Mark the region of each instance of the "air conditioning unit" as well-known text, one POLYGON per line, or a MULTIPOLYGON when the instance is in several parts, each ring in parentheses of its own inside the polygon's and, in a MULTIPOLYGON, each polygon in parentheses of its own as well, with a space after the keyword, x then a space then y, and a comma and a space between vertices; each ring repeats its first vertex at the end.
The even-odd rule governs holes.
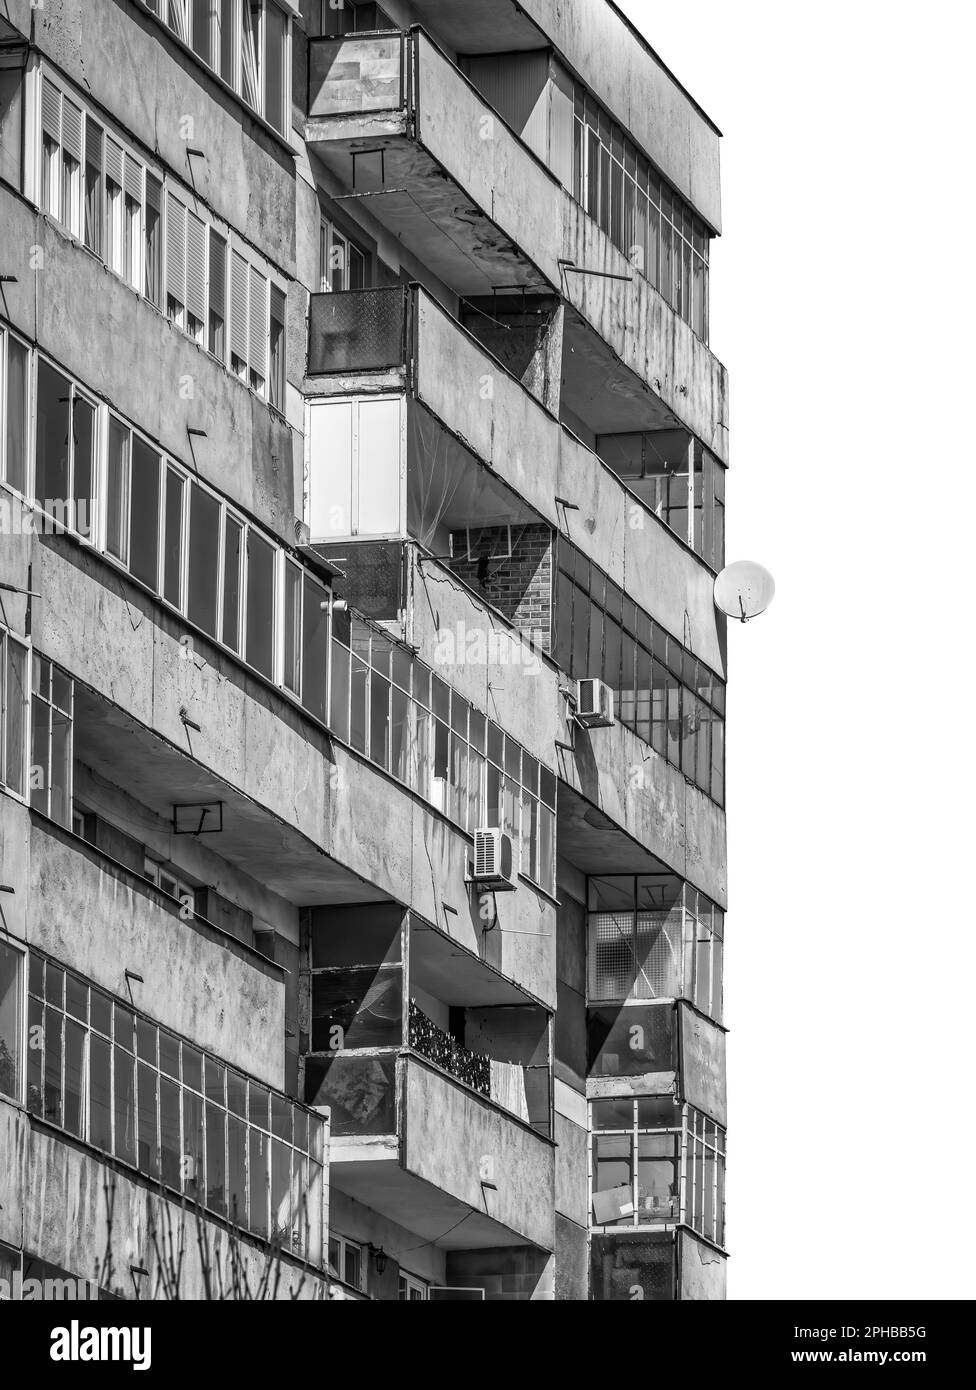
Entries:
POLYGON ((475 830, 475 848, 472 881, 482 887, 494 891, 514 891, 517 887, 517 871, 512 840, 498 828, 475 830))
POLYGON ((601 680, 592 678, 578 680, 576 718, 586 728, 603 728, 612 727, 615 723, 613 691, 601 680))

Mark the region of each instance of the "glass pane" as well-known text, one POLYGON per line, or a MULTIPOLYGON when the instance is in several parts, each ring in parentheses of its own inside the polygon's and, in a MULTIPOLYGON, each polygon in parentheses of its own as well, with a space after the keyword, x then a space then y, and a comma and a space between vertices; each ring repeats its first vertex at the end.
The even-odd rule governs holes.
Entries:
POLYGON ((158 1080, 156 1072, 142 1062, 138 1067, 138 1109, 139 1113, 138 1128, 138 1166, 141 1171, 152 1177, 157 1177, 159 1173, 157 1114, 157 1090, 158 1080))
POLYGON ((22 1007, 23 955, 0 940, 0 1094, 19 1102, 21 1097, 23 1053, 22 1007))
POLYGON ((246 1193, 246 1151, 247 1131, 244 1122, 232 1113, 228 1118, 228 1143, 227 1186, 228 1214, 231 1220, 243 1225, 247 1220, 246 1193))
POLYGON ((131 536, 132 548, 130 568, 132 574, 155 591, 159 584, 158 572, 160 473, 160 456, 139 438, 134 437, 132 451, 131 508, 131 536))
POLYGON ((36 435, 35 448, 35 496, 40 505, 50 513, 56 504, 61 504, 57 513, 63 515, 61 508, 69 497, 68 486, 69 460, 68 456, 70 387, 69 381, 40 357, 37 363, 36 435))
POLYGON ((171 469, 167 469, 165 491, 164 581, 163 592, 167 601, 179 608, 182 602, 183 520, 183 500, 185 485, 183 477, 171 469))
POLYGON ((74 527, 81 536, 91 537, 93 484, 93 472, 95 464, 95 408, 86 400, 76 397, 73 404, 73 427, 74 473, 72 498, 74 514, 72 520, 74 527))
POLYGON ((240 652, 241 565, 242 561, 243 526, 228 515, 225 527, 223 564, 223 584, 222 640, 233 652, 240 652))
POLYGON ((298 566, 285 562, 283 635, 284 639, 284 663, 283 678, 285 687, 297 696, 301 689, 301 662, 302 640, 301 622, 302 602, 302 574, 298 566))
POLYGON ((187 1196, 198 1201, 202 1200, 205 1176, 203 1164, 204 1156, 203 1131, 203 1102, 201 1096, 184 1089, 182 1093, 183 1127, 182 1170, 183 1190, 187 1196))
POLYGON ((218 553, 220 518, 220 503, 210 494, 195 484, 191 486, 190 509, 187 615, 190 621, 213 637, 217 631, 218 553))
POLYGON ((224 1111, 211 1104, 206 1105, 206 1148, 207 1160, 206 1193, 205 1200, 207 1207, 222 1214, 226 1214, 227 1208, 226 1204, 225 1129, 227 1117, 224 1111))
POLYGON ((107 1040, 96 1034, 91 1034, 89 1041, 89 1060, 90 1074, 89 1079, 90 1113, 89 1142, 108 1152, 112 1152, 112 1116, 111 1047, 107 1040))
POLYGON ((161 1179, 164 1184, 176 1191, 181 1190, 182 1158, 180 1102, 179 1086, 165 1076, 161 1076, 159 1097, 161 1152, 161 1179))
POLYGON ((124 1162, 134 1164, 136 1156, 136 1116, 135 1112, 134 1057, 116 1046, 114 1050, 114 1086, 115 1156, 124 1162))
POLYGON ((23 494, 26 486, 27 470, 27 404, 28 350, 16 340, 8 335, 7 344, 6 424, 5 478, 8 483, 23 494))
POLYGON ((51 1124, 62 1125, 62 1095, 61 1091, 62 1051, 62 1034, 63 1016, 50 1008, 46 1012, 44 1034, 44 1100, 43 1115, 51 1124))
POLYGON ((247 541, 247 631, 246 658, 249 664, 269 679, 273 677, 274 622, 274 552, 271 546, 260 538, 253 530, 249 530, 247 541))
POLYGON ((121 422, 112 417, 110 421, 106 484, 106 550, 124 563, 128 562, 129 544, 128 524, 129 520, 129 501, 130 431, 121 422))
POLYGON ((20 795, 25 793, 25 769, 27 714, 27 650, 9 639, 6 644, 6 664, 4 696, 4 727, 0 732, 4 753, 2 779, 10 790, 20 795))
POLYGON ((267 1236, 269 1223, 268 1210, 269 1155, 268 1148, 271 1142, 270 1137, 253 1128, 249 1130, 249 1192, 250 1196, 248 1228, 259 1236, 267 1236))

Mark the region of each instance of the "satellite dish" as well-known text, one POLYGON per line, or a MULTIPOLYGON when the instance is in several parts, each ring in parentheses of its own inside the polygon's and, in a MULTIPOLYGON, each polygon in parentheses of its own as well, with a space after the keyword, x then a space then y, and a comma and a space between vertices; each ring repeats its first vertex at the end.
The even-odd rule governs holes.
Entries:
POLYGON ((740 561, 727 566, 714 581, 714 599, 716 607, 728 616, 744 623, 764 612, 770 606, 775 594, 775 582, 770 572, 756 562, 740 561))

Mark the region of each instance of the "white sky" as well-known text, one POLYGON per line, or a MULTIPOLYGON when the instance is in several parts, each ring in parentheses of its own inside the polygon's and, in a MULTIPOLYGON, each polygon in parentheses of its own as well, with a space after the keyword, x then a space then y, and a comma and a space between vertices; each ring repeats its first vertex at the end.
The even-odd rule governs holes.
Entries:
POLYGON ((731 373, 732 470, 729 480, 729 559, 756 558, 775 572, 778 599, 764 618, 730 632, 729 836, 731 908, 727 925, 730 1134, 729 1187, 730 1298, 974 1298, 974 1169, 974 913, 964 865, 973 863, 972 645, 974 414, 972 196, 972 6, 825 0, 816 7, 769 0, 620 0, 656 50, 722 129, 724 234, 712 252, 712 346, 731 373))

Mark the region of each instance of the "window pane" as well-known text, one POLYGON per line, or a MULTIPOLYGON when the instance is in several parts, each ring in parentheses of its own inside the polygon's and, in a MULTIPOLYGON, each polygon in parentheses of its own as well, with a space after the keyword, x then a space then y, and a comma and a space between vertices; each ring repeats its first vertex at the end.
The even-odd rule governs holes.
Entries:
POLYGON ((247 541, 247 643, 246 658, 249 664, 270 679, 273 675, 274 608, 274 553, 271 546, 262 540, 253 530, 249 530, 247 541))
POLYGON ((159 1100, 160 1112, 161 1162, 161 1178, 163 1183, 176 1191, 180 1191, 182 1164, 180 1109, 180 1094, 177 1083, 161 1075, 159 1100))
POLYGON ((131 491, 131 573, 155 591, 158 586, 158 545, 160 477, 160 456, 139 438, 134 436, 132 448, 131 491))
POLYGON ((183 1138, 182 1161, 183 1192, 194 1201, 202 1201, 203 1193, 202 1185, 205 1179, 203 1164, 204 1157, 203 1136, 203 1101, 199 1095, 184 1089, 182 1094, 183 1116, 183 1138))
POLYGON ((240 644, 241 565, 242 561, 243 526, 228 515, 225 526, 223 565, 223 595, 222 640, 232 651, 239 652, 240 644))
POLYGON ((255 1129, 249 1129, 249 1187, 250 1199, 248 1227, 256 1235, 268 1236, 268 1147, 270 1143, 270 1137, 255 1129))
POLYGON ((183 476, 168 468, 166 474, 165 499, 164 573, 163 597, 177 608, 181 607, 183 542, 182 534, 183 500, 185 485, 183 476))
POLYGON ((128 559, 128 512, 130 431, 121 422, 112 417, 110 421, 107 477, 106 518, 106 550, 126 564, 128 559))
POLYGON ((283 676, 285 687, 297 696, 301 689, 301 663, 302 641, 301 621, 302 571, 291 562, 286 562, 284 585, 284 669, 283 676))
POLYGON ((84 1026, 67 1017, 64 1026, 64 1128, 77 1137, 83 1137, 84 1113, 84 1070, 86 1039, 87 1035, 84 1026))
POLYGON ((131 1054, 117 1047, 113 1049, 114 1079, 115 1156, 124 1162, 134 1164, 136 1156, 136 1129, 134 1060, 131 1054))
POLYGON ((35 498, 47 511, 49 503, 67 502, 68 497, 68 448, 70 383, 42 359, 38 359, 37 372, 35 498))
POLYGON ((6 643, 6 665, 3 695, 4 711, 4 726, 2 733, 4 754, 3 779, 7 788, 22 796, 25 791, 25 753, 27 718, 27 649, 9 639, 6 643))
POLYGON ((328 591, 309 576, 304 575, 304 588, 302 646, 302 698, 305 708, 325 723, 327 717, 326 700, 328 668, 328 612, 321 607, 328 601, 328 591))
POLYGON ((190 621, 212 636, 216 636, 217 625, 218 561, 220 505, 216 498, 194 483, 191 488, 190 507, 189 560, 187 615, 190 621))
POLYGON ((227 1174, 228 1214, 231 1220, 243 1225, 247 1219, 246 1194, 246 1146, 247 1132, 244 1122, 231 1113, 228 1117, 228 1159, 227 1174))
POLYGON ((70 829, 71 821, 70 808, 71 748, 71 722, 68 716, 59 710, 53 710, 51 716, 51 757, 49 774, 50 784, 50 800, 48 813, 53 820, 70 829))
POLYGON ((60 1013, 49 1007, 46 1012, 44 1034, 44 1097, 43 1116, 53 1124, 61 1125, 63 1120, 62 1101, 62 1037, 63 1017, 60 1013))
POLYGON ((156 1178, 159 1173, 157 1118, 157 1092, 158 1080, 156 1072, 144 1063, 138 1065, 138 1167, 143 1173, 156 1178))
POLYGON ((6 423, 5 479, 8 483, 23 494, 26 486, 26 442, 28 353, 25 347, 8 335, 7 344, 6 423))
POLYGON ((284 134, 286 127, 286 116, 284 103, 287 20, 275 5, 269 3, 265 10, 266 38, 265 90, 265 117, 273 127, 284 134))
POLYGON ((73 505, 72 523, 81 536, 91 537, 92 519, 93 481, 95 461, 95 410, 91 403, 84 399, 76 396, 72 405, 74 466, 72 501, 73 505))
POLYGON ((90 1104, 89 1143, 108 1152, 112 1150, 111 1046, 107 1040, 96 1034, 89 1034, 89 1090, 90 1104))
POLYGON ((23 1059, 22 1052, 23 1046, 22 1009, 23 955, 0 940, 0 1094, 19 1102, 21 1095, 23 1059))
POLYGON ((226 1214, 225 1153, 225 1132, 226 1116, 224 1111, 208 1103, 206 1110, 207 1167, 206 1188, 206 1206, 222 1214, 226 1214))

